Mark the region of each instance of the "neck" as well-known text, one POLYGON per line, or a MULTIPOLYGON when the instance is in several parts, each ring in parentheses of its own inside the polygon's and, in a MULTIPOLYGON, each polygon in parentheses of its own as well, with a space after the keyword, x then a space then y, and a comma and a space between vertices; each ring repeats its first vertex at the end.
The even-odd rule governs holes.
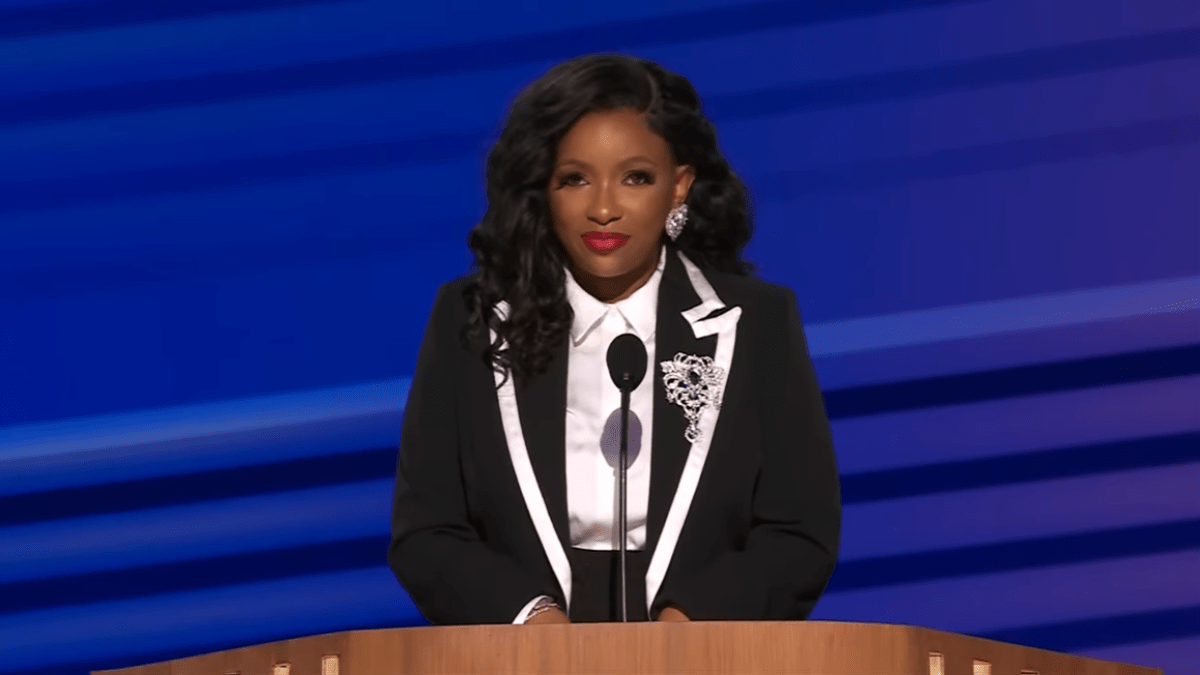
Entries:
POLYGON ((571 272, 580 287, 594 297, 602 302, 611 303, 626 299, 646 284, 656 271, 661 255, 661 244, 658 253, 650 259, 649 263, 642 268, 636 269, 626 274, 614 277, 600 277, 594 276, 570 266, 571 272))

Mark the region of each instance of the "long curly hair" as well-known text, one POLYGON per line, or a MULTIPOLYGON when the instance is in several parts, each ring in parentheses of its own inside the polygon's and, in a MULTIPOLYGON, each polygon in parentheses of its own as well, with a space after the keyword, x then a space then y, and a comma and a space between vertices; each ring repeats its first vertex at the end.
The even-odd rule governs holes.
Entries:
POLYGON ((620 54, 596 54, 570 60, 555 66, 521 92, 512 105, 499 138, 490 151, 486 166, 487 210, 481 221, 471 232, 468 239, 478 273, 463 291, 469 317, 462 333, 463 345, 480 347, 484 364, 512 376, 517 387, 547 369, 554 347, 567 337, 574 316, 565 292, 566 255, 552 228, 547 193, 561 139, 579 118, 593 111, 632 108, 644 113, 654 131, 667 141, 677 165, 692 165, 696 175, 687 197, 688 223, 672 246, 681 250, 700 267, 744 275, 753 270, 741 255, 753 232, 746 189, 718 148, 715 129, 703 114, 697 92, 687 79, 650 61, 620 54), (494 310, 501 300, 508 302, 507 316, 499 317, 494 310))

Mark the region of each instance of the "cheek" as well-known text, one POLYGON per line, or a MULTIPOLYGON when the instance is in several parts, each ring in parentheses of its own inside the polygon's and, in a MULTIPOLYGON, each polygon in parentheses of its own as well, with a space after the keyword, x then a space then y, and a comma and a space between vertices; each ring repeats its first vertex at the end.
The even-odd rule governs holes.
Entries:
POLYGON ((578 199, 571 199, 570 196, 560 193, 553 193, 547 202, 551 219, 554 224, 556 229, 560 227, 567 227, 578 218, 580 207, 578 199))
POLYGON ((552 198, 547 201, 552 232, 560 244, 569 252, 574 247, 582 245, 576 231, 581 217, 575 210, 571 199, 552 198))
POLYGON ((555 231, 559 230, 562 223, 566 221, 562 200, 554 196, 549 196, 546 201, 548 214, 552 225, 555 231))
POLYGON ((666 216, 673 202, 673 194, 666 191, 656 191, 652 194, 648 194, 641 204, 640 210, 642 215, 641 220, 646 228, 664 228, 666 216))

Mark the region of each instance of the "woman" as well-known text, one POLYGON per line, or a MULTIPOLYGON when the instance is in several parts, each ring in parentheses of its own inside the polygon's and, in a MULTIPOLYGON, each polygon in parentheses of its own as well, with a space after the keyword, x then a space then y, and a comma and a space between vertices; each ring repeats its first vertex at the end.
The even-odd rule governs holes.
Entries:
POLYGON ((628 599, 630 619, 658 621, 804 619, 833 573, 840 531, 840 494, 829 426, 810 361, 793 292, 751 277, 740 255, 751 233, 744 188, 722 156, 690 82, 650 62, 620 55, 594 55, 559 64, 518 96, 487 164, 488 211, 469 239, 478 270, 440 289, 423 339, 403 424, 388 563, 417 606, 433 624, 620 621, 615 456, 620 399, 604 365, 607 346, 619 334, 634 333, 650 355, 647 375, 631 395, 628 477, 628 599))

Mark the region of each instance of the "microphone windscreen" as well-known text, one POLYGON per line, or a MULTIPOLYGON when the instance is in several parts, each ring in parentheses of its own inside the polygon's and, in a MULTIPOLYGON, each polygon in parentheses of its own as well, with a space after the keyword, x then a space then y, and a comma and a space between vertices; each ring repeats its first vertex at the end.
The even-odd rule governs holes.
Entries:
POLYGON ((611 342, 607 352, 607 363, 610 376, 619 390, 626 391, 632 391, 639 385, 645 376, 647 365, 647 353, 643 342, 635 334, 627 333, 617 337, 611 342))

